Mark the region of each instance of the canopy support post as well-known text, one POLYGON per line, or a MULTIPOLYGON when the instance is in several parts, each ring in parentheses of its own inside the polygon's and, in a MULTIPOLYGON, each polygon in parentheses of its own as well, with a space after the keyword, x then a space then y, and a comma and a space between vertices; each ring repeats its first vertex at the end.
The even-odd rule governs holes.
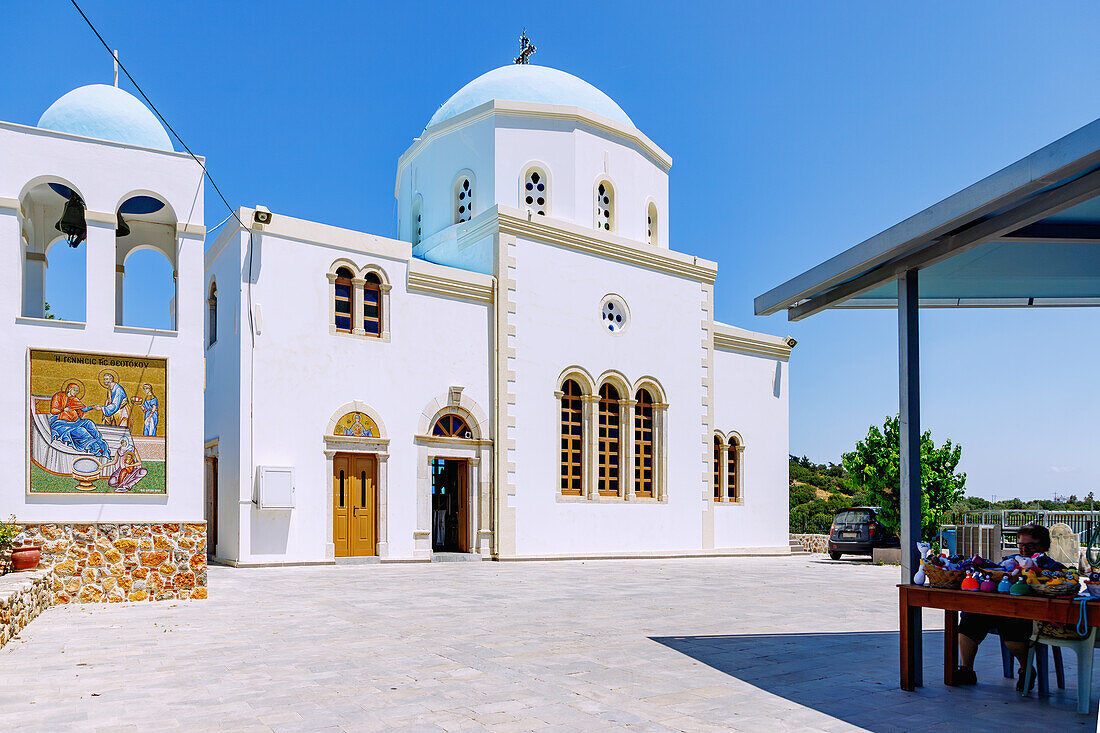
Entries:
MULTIPOLYGON (((921 490, 919 374, 918 285, 918 270, 907 270, 898 277, 899 352, 900 442, 900 498, 901 583, 909 584, 918 567, 919 557, 916 544, 921 538, 921 490)), ((922 685, 922 617, 920 607, 910 607, 908 611, 910 633, 904 643, 908 644, 908 654, 915 671, 914 685, 922 685)))

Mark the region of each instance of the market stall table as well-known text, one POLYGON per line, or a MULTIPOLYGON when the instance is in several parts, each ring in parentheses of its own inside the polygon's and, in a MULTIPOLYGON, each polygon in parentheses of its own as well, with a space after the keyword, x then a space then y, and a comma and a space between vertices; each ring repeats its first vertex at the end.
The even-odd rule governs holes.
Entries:
MULTIPOLYGON (((1079 622, 1080 603, 1072 598, 1051 598, 1039 596, 1019 596, 997 593, 942 589, 906 584, 899 586, 900 612, 900 685, 903 690, 912 691, 918 684, 917 659, 910 655, 910 609, 919 608, 943 609, 945 613, 944 642, 944 685, 955 685, 955 673, 958 662, 957 614, 961 611, 1075 625, 1079 622)), ((1090 627, 1100 626, 1100 606, 1091 602, 1087 607, 1087 622, 1090 627)))

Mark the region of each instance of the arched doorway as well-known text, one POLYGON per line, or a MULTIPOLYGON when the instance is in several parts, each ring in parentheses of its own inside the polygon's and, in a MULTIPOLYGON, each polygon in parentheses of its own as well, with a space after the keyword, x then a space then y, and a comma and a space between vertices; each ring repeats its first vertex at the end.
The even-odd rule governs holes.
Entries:
POLYGON ((326 554, 333 558, 382 557, 388 556, 387 527, 387 483, 388 443, 380 417, 362 402, 353 401, 337 411, 329 422, 325 435, 327 472, 326 481, 332 487, 328 503, 331 532, 331 541, 326 554))

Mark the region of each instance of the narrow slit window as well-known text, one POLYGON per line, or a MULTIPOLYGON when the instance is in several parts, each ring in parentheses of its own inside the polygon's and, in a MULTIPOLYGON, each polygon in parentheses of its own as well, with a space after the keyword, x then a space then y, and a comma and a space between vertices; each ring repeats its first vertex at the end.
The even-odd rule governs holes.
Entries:
POLYGON ((334 306, 335 318, 335 327, 338 332, 350 333, 352 329, 352 274, 349 269, 342 267, 337 270, 335 284, 334 306))
POLYGON ((470 178, 463 176, 457 182, 455 188, 455 223, 460 223, 468 221, 472 218, 474 203, 474 189, 473 184, 470 178))
POLYGON ((340 470, 339 475, 339 508, 345 508, 345 474, 344 470, 340 470))
POLYGON ((212 282, 211 284, 209 296, 207 303, 208 307, 208 346, 212 346, 216 343, 217 337, 217 298, 216 283, 212 282))
POLYGON ((658 243, 658 215, 656 205, 651 202, 647 208, 647 220, 646 225, 647 243, 656 246, 658 243))
POLYGON ((547 215, 549 193, 547 180, 544 172, 534 168, 527 172, 522 193, 525 209, 533 214, 543 216, 547 215))
POLYGON ((635 495, 641 497, 654 497, 654 459, 655 451, 653 401, 648 390, 642 389, 637 392, 636 397, 634 436, 634 452, 636 484, 635 495))
POLYGON ((714 501, 721 501, 722 497, 721 490, 721 478, 722 474, 721 457, 721 452, 722 440, 717 436, 714 437, 713 458, 713 479, 714 501))
POLYGON ((608 231, 612 230, 614 221, 614 192, 609 182, 605 180, 599 183, 596 190, 595 203, 595 228, 608 231))
POLYGON ((363 314, 364 322, 363 327, 366 335, 378 337, 382 336, 382 314, 381 281, 377 274, 372 272, 366 274, 363 293, 363 314))
POLYGON ((583 417, 580 386, 573 380, 567 380, 562 387, 561 408, 561 494, 579 496, 583 494, 582 485, 583 417))
POLYGON ((599 430, 598 440, 599 444, 599 460, 598 491, 601 496, 616 496, 619 492, 620 460, 620 431, 619 404, 620 396, 616 388, 610 384, 604 384, 600 389, 600 397, 598 410, 599 430))
POLYGON ((360 507, 365 508, 367 505, 367 489, 366 491, 367 484, 367 480, 365 471, 361 471, 361 481, 360 485, 361 493, 361 500, 360 507))
POLYGON ((727 483, 728 487, 727 492, 729 501, 739 501, 741 497, 739 495, 738 488, 739 460, 740 453, 736 438, 731 438, 728 445, 727 468, 727 483))

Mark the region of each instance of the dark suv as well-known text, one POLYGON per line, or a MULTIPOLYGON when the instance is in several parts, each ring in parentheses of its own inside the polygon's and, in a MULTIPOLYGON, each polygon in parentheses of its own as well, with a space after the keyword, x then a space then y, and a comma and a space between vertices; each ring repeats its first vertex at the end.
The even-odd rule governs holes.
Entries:
POLYGON ((875 547, 896 547, 901 546, 898 537, 884 528, 877 520, 877 507, 854 507, 837 512, 830 530, 828 545, 829 555, 834 560, 839 560, 843 554, 870 555, 875 547))

